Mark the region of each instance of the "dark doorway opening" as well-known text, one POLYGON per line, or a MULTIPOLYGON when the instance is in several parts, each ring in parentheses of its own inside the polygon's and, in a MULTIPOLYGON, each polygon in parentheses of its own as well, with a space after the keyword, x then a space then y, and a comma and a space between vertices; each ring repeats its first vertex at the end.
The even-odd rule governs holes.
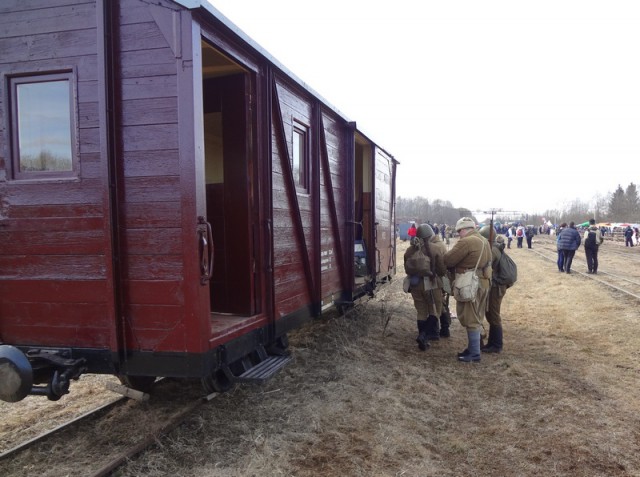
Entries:
POLYGON ((213 276, 210 282, 210 296, 211 310, 214 315, 252 316, 259 312, 258 283, 256 260, 256 218, 254 161, 252 160, 253 146, 250 108, 251 76, 230 59, 203 41, 203 103, 205 150, 205 176, 207 220, 211 225, 213 234, 214 254, 213 276))

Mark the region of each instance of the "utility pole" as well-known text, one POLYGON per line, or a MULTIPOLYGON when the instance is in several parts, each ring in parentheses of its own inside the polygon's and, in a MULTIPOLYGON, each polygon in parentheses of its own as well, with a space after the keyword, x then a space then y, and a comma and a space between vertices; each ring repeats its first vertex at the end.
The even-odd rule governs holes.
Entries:
POLYGON ((491 216, 490 221, 490 225, 489 242, 492 246, 495 237, 494 220, 494 214, 497 212, 502 211, 502 209, 499 209, 493 208, 488 211, 483 211, 483 213, 492 215, 491 216))

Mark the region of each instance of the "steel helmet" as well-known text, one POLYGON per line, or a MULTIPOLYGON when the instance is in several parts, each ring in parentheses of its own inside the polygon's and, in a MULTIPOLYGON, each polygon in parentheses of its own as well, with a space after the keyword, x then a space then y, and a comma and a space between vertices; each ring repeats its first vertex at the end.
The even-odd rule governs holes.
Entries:
POLYGON ((480 228, 479 232, 482 236, 488 240, 490 239, 491 226, 489 225, 485 225, 481 228, 480 228))
POLYGON ((429 224, 421 224, 417 229, 416 236, 420 238, 425 239, 432 237, 434 234, 434 232, 432 228, 429 224))

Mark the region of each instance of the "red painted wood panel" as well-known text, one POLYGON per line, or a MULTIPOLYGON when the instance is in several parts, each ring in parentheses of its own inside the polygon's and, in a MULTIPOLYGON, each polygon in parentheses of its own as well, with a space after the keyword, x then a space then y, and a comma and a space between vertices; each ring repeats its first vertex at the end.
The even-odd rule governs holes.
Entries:
POLYGON ((92 179, 85 179, 81 181, 70 180, 59 183, 47 183, 43 182, 33 183, 7 183, 4 187, 4 193, 3 197, 11 211, 15 206, 30 206, 39 205, 43 206, 58 205, 63 206, 71 204, 100 204, 102 201, 102 180, 92 179))
POLYGON ((123 52, 120 56, 122 74, 123 78, 131 79, 140 77, 145 78, 159 76, 176 75, 176 61, 173 53, 171 49, 167 47, 151 51, 129 51, 123 52))
POLYGON ((28 60, 28 61, 45 60, 51 58, 70 58, 96 54, 95 43, 95 29, 90 28, 85 30, 77 30, 57 33, 38 34, 30 36, 28 41, 21 37, 0 38, 0 47, 2 63, 11 63, 28 60))
POLYGON ((181 220, 182 210, 179 203, 175 202, 129 202, 123 204, 123 224, 125 228, 144 228, 181 227, 181 220))
POLYGON ((181 280, 163 281, 137 280, 126 280, 124 284, 125 301, 133 305, 184 305, 184 298, 183 283, 181 280))
POLYGON ((124 171, 126 177, 141 177, 164 176, 175 176, 179 169, 179 150, 159 150, 150 151, 144 150, 142 151, 132 151, 123 153, 124 171))
POLYGON ((177 97, 177 79, 175 75, 167 75, 165 76, 137 77, 131 78, 123 78, 121 86, 122 90, 122 98, 124 101, 141 99, 177 97))
POLYGON ((7 3, 12 4, 12 0, 3 0, 0 12, 4 12, 0 17, 0 31, 2 37, 17 37, 23 35, 25 30, 25 25, 28 25, 28 30, 30 35, 76 30, 80 28, 96 28, 96 19, 95 2, 86 3, 65 1, 62 6, 57 6, 55 1, 46 2, 50 8, 27 9, 29 2, 20 2, 14 7, 21 7, 23 10, 7 10, 7 3))
POLYGON ((48 325, 38 326, 21 326, 10 323, 3 324, 2 338, 5 342, 23 345, 59 347, 67 348, 72 347, 108 349, 110 335, 107 329, 93 326, 87 327, 80 326, 58 327, 48 325))
POLYGON ((0 231, 0 241, 3 245, 0 249, 0 256, 7 255, 68 255, 71 249, 74 254, 81 255, 100 254, 104 253, 104 234, 102 230, 76 230, 50 231, 44 228, 36 231, 6 231, 3 227, 0 231))
POLYGON ((147 229, 127 229, 124 236, 124 248, 128 254, 135 255, 151 254, 154 255, 179 255, 181 251, 182 245, 180 240, 182 232, 181 228, 151 228, 147 229))
POLYGON ((143 330, 168 331, 176 328, 182 322, 184 310, 183 306, 171 306, 154 304, 136 305, 127 305, 125 312, 128 317, 130 324, 135 328, 136 332, 143 330))
POLYGON ((36 9, 42 9, 44 4, 47 7, 62 7, 71 5, 94 4, 93 0, 90 1, 86 0, 46 0, 46 3, 41 0, 3 0, 0 4, 0 13, 6 13, 15 11, 18 12, 26 12, 30 13, 36 9))
MULTIPOLYGON (((16 326, 48 326, 53 328, 64 327, 84 327, 109 329, 110 325, 106 307, 104 303, 74 303, 72 307, 68 303, 42 302, 32 301, 34 302, 3 302, 1 307, 3 320, 9 321, 16 326)), ((32 300, 39 300, 38 296, 33 295, 32 300)))
POLYGON ((178 113, 177 97, 147 98, 123 101, 122 105, 123 113, 123 126, 131 126, 161 124, 171 124, 174 129, 177 129, 178 113))
POLYGON ((102 280, 67 280, 63 281, 43 280, 17 280, 13 281, 3 280, 0 284, 0 294, 3 303, 22 302, 33 302, 35 297, 44 304, 49 302, 70 304, 77 303, 104 303, 108 285, 102 280))
POLYGON ((145 202, 150 203, 179 201, 181 196, 180 181, 179 176, 156 176, 152 177, 137 177, 125 179, 125 201, 130 203, 134 202, 138 203, 145 202))
POLYGON ((17 255, 0 255, 0 279, 11 279, 18 280, 27 279, 78 280, 106 279, 106 268, 103 256, 93 255, 29 255, 25 256, 17 255))
POLYGON ((181 255, 129 255, 125 272, 125 276, 130 280, 180 280, 183 275, 183 261, 181 255))

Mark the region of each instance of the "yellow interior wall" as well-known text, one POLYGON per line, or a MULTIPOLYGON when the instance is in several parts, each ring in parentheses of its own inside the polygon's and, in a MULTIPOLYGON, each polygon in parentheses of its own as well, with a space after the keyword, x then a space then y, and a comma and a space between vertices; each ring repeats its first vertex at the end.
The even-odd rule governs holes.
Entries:
POLYGON ((222 128, 222 114, 218 111, 213 113, 208 113, 204 115, 204 129, 205 151, 205 180, 207 184, 224 183, 223 153, 222 128))

